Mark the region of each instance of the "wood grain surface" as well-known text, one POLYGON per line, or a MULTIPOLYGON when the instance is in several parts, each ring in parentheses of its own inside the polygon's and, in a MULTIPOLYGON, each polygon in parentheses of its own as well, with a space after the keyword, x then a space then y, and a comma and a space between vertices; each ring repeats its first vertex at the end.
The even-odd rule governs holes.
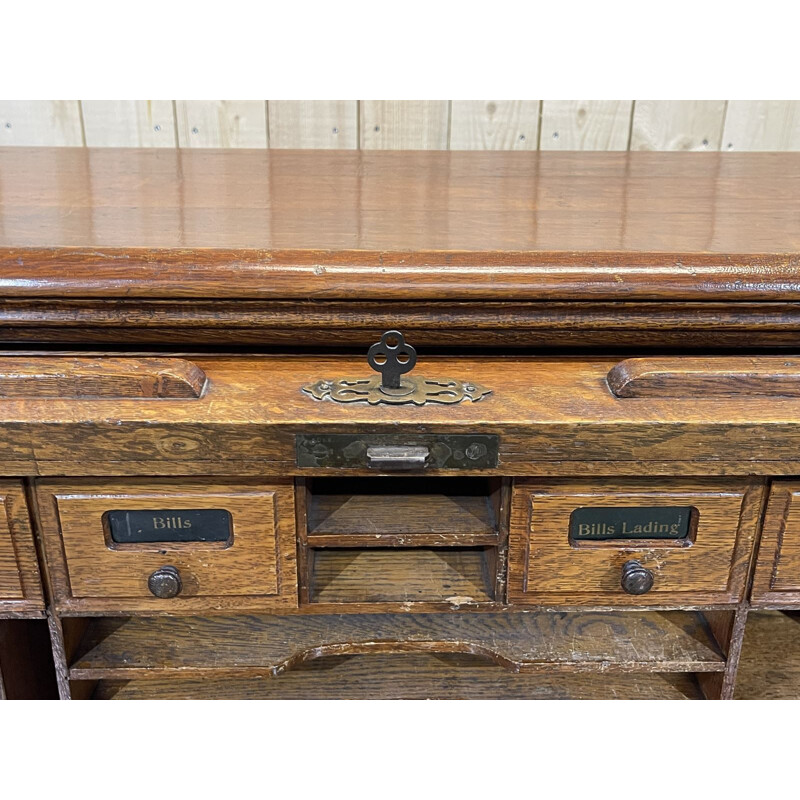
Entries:
POLYGON ((669 397, 759 395, 768 397, 783 396, 800 396, 800 361, 789 356, 729 357, 652 357, 625 359, 608 372, 609 387, 617 397, 669 397))
POLYGON ((44 600, 37 558, 25 494, 20 480, 1 480, 0 485, 0 616, 21 616, 42 617, 44 613, 44 600))
POLYGON ((800 699, 800 619, 794 614, 785 614, 775 611, 763 611, 749 613, 745 632, 734 698, 760 700, 770 699, 795 700, 800 699))
POLYGON ((800 518, 798 502, 800 498, 800 482, 790 481, 773 481, 769 496, 752 584, 751 601, 755 607, 791 607, 800 606, 800 518))
POLYGON ((91 620, 68 667, 72 680, 121 679, 157 677, 269 676, 300 667, 304 662, 333 655, 422 652, 475 654, 483 656, 513 672, 716 672, 724 669, 725 660, 701 613, 694 612, 625 612, 615 614, 599 612, 470 614, 354 614, 311 616, 140 617, 91 620))
POLYGON ((484 548, 418 548, 403 549, 320 549, 312 553, 311 577, 309 596, 311 602, 325 605, 368 604, 392 603, 410 607, 417 603, 432 603, 459 608, 489 602, 495 599, 495 578, 490 571, 490 553, 484 548))
POLYGON ((764 486, 762 481, 711 481, 698 478, 695 482, 644 479, 630 482, 605 481, 599 486, 591 482, 553 482, 521 481, 515 485, 510 528, 509 602, 544 604, 573 603, 634 605, 640 607, 664 603, 738 603, 744 596, 748 566, 757 529, 764 486), (570 515, 577 507, 686 506, 696 508, 698 519, 694 541, 681 542, 618 540, 573 544, 569 538, 570 515), (654 574, 653 588, 644 595, 628 595, 620 585, 623 563, 635 559, 654 574))
POLYGON ((799 298, 797 213, 792 201, 800 187, 800 157, 793 154, 546 153, 281 151, 200 151, 0 148, 0 293, 6 297, 56 297, 434 299, 688 299, 785 300, 799 298))
POLYGON ((195 398, 200 396, 206 385, 206 376, 196 365, 186 359, 156 358, 127 359, 123 358, 76 358, 62 357, 50 358, 0 357, 0 397, 81 398, 109 397, 114 398, 195 398))
POLYGON ((264 606, 297 607, 297 586, 293 491, 290 483, 245 481, 229 484, 207 481, 156 482, 144 479, 122 482, 43 482, 37 486, 39 512, 56 602, 72 601, 72 607, 80 607, 82 600, 114 599, 131 610, 157 610, 177 613, 208 608, 216 597, 235 598, 259 599, 264 606), (119 545, 109 541, 102 518, 108 510, 155 509, 203 509, 228 509, 234 521, 231 542, 167 542, 119 545), (177 597, 168 599, 154 598, 147 587, 150 574, 167 564, 178 569, 184 587, 177 597))
POLYGON ((279 677, 262 680, 239 680, 224 678, 196 680, 153 679, 127 681, 99 681, 92 696, 97 699, 473 699, 671 699, 700 699, 702 695, 693 674, 601 675, 573 675, 513 674, 476 657, 436 656, 413 654, 322 659, 310 663, 306 669, 288 672, 279 677))
MULTIPOLYGON (((499 467, 481 473, 523 477, 538 474, 642 474, 788 474, 795 471, 800 438, 800 399, 789 397, 736 397, 616 398, 607 385, 606 374, 619 360, 552 358, 421 358, 416 367, 419 375, 476 381, 494 392, 479 402, 454 405, 393 406, 315 401, 300 388, 322 378, 371 374, 362 357, 200 357, 192 359, 206 374, 210 385, 201 398, 185 400, 6 398, 0 406, 0 441, 4 454, 0 469, 8 475, 196 474, 325 475, 336 471, 326 467, 296 468, 295 434, 342 433, 362 430, 393 435, 398 444, 413 444, 414 435, 424 433, 494 433, 500 437, 499 467)), ((365 465, 347 474, 376 474, 365 465)))

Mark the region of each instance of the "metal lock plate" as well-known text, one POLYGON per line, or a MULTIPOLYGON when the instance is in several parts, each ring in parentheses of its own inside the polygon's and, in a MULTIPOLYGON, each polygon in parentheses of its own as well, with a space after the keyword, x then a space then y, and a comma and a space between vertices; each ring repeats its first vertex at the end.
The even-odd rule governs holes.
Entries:
POLYGON ((357 469, 370 468, 383 471, 399 469, 411 470, 434 469, 495 469, 498 465, 499 437, 495 435, 443 434, 419 434, 400 437, 395 434, 343 434, 315 435, 297 434, 296 439, 297 466, 303 468, 350 468, 357 469))

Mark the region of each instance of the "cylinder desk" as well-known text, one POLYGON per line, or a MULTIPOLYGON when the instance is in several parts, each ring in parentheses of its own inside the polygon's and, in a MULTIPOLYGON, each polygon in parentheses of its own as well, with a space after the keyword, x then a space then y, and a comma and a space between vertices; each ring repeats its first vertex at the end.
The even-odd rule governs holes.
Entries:
MULTIPOLYGON (((5 148, 0 153, 0 667, 8 696, 45 696, 49 667, 61 698, 241 697, 246 698, 731 698, 745 685, 765 692, 757 663, 800 658, 800 510, 800 154, 217 151, 5 148), (739 658, 751 638, 757 659, 739 658)), ((800 695, 789 669, 769 692, 800 695)))

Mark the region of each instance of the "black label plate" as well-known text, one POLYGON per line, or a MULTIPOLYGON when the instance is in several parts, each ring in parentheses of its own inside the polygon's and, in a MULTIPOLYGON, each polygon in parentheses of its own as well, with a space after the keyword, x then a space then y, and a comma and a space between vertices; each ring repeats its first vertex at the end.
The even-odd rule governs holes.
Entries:
POLYGON ((677 540, 684 539, 689 535, 692 512, 696 510, 691 507, 638 506, 636 507, 584 507, 575 509, 570 516, 570 539, 577 541, 597 541, 621 539, 660 539, 677 540))
POLYGON ((201 542, 225 542, 230 538, 232 531, 232 518, 229 511, 221 509, 185 509, 177 510, 168 509, 164 510, 113 510, 106 512, 105 517, 113 543, 201 542))

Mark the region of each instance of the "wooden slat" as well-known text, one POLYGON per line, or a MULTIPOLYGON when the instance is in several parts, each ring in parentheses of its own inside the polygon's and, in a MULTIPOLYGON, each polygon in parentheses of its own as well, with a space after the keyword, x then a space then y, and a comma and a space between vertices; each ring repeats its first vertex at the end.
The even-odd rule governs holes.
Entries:
POLYGON ((368 534, 377 539, 383 534, 407 535, 413 538, 417 534, 448 534, 456 538, 462 534, 491 534, 495 532, 488 496, 453 496, 432 493, 412 495, 388 494, 337 495, 312 493, 308 516, 309 534, 368 534))
POLYGON ((0 397, 7 398, 35 397, 40 398, 99 398, 200 398, 206 384, 206 377, 202 370, 190 361, 184 359, 164 358, 82 358, 58 357, 52 358, 0 357, 0 397))
POLYGON ((449 101, 378 101, 366 100, 360 102, 361 134, 361 148, 366 149, 434 149, 442 150, 447 148, 448 132, 449 101))
POLYGON ((169 679, 136 680, 128 682, 102 681, 95 692, 94 699, 446 699, 700 699, 702 695, 693 676, 684 674, 612 675, 527 675, 513 674, 473 656, 437 656, 413 654, 409 655, 377 655, 321 659, 300 670, 264 680, 250 680, 223 678, 201 680, 169 679))
POLYGON ((188 677, 220 675, 222 671, 231 676, 277 674, 322 656, 417 652, 480 654, 514 672, 712 672, 724 670, 724 658, 698 612, 628 612, 613 613, 593 612, 550 613, 347 614, 343 615, 96 618, 91 621, 70 668, 70 679, 158 677, 178 674, 188 677))
POLYGON ((702 151, 719 150, 725 113, 726 100, 704 101, 669 101, 637 100, 634 109, 630 149, 635 150, 693 150, 702 151))
POLYGON ((452 104, 451 119, 450 150, 536 150, 537 146, 539 122, 539 100, 516 101, 500 100, 453 100, 452 104))
POLYGON ((606 151, 627 150, 629 137, 632 108, 632 102, 615 100, 579 100, 575 101, 543 101, 542 112, 540 150, 595 150, 606 151))
POLYGON ((185 148, 267 148, 267 136, 266 101, 229 101, 225 100, 209 101, 188 101, 178 100, 176 104, 179 146, 185 148))
POLYGON ((336 549, 320 550, 315 553, 310 591, 311 601, 319 604, 361 603, 439 603, 459 606, 490 602, 493 593, 489 584, 487 553, 481 549, 456 548, 420 549, 403 550, 385 549, 336 549))
POLYGON ((273 101, 268 101, 269 144, 271 148, 357 149, 358 145, 358 114, 357 101, 273 101))
POLYGON ((710 357, 706 358, 668 357, 646 357, 626 359, 611 369, 608 374, 609 387, 616 396, 624 398, 649 397, 794 396, 800 396, 800 360, 779 356, 760 356, 756 357, 710 357))
POLYGON ((800 618, 795 614, 790 615, 774 611, 770 612, 752 612, 748 615, 734 693, 735 699, 800 699, 800 618))
POLYGON ((0 100, 0 145, 43 146, 81 146, 83 141, 79 100, 39 101, 10 101, 0 100))
POLYGON ((173 101, 169 100, 124 100, 120 101, 104 100, 85 100, 81 103, 86 142, 88 147, 159 147, 174 148, 177 144, 175 128, 173 101))
POLYGON ((800 151, 800 101, 766 101, 730 100, 728 104, 722 143, 722 149, 728 151, 800 151))

